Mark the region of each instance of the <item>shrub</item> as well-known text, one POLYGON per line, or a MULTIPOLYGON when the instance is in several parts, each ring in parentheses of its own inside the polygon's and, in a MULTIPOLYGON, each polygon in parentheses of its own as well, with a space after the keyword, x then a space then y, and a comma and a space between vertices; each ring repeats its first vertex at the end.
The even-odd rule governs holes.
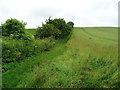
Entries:
POLYGON ((37 30, 37 34, 35 35, 41 39, 45 38, 50 37, 58 38, 61 33, 54 25, 50 24, 43 24, 43 26, 42 27, 38 27, 37 30))
POLYGON ((43 24, 42 27, 38 27, 37 30, 37 32, 35 36, 41 38, 42 39, 43 38, 50 37, 54 37, 56 39, 63 38, 67 37, 70 33, 72 29, 70 26, 70 25, 67 24, 64 19, 54 19, 54 20, 49 18, 49 19, 45 21, 46 23, 47 24, 43 24))
POLYGON ((6 20, 7 21, 3 24, 2 25, 2 35, 5 36, 15 35, 19 35, 19 33, 21 38, 21 34, 24 34, 25 26, 26 24, 23 22, 18 21, 20 20, 14 19, 10 19, 6 20))
POLYGON ((67 24, 71 26, 73 28, 74 27, 74 23, 71 21, 70 20, 67 24))
POLYGON ((2 54, 3 68, 3 72, 5 69, 5 71, 10 68, 12 67, 8 67, 10 63, 15 62, 19 62, 23 60, 27 57, 30 57, 36 55, 38 53, 40 53, 44 51, 49 51, 51 47, 53 47, 55 44, 56 42, 57 41, 51 38, 47 38, 42 40, 38 39, 34 39, 29 41, 27 40, 23 40, 19 39, 19 40, 11 38, 12 37, 4 37, 3 35, 2 40, 2 54))
POLYGON ((58 29, 62 32, 61 33, 59 37, 59 38, 63 38, 67 37, 70 33, 71 31, 71 27, 68 25, 67 24, 65 20, 63 19, 55 19, 53 20, 49 18, 50 19, 46 20, 47 25, 48 24, 52 24, 58 29))
POLYGON ((11 34, 10 37, 14 39, 29 40, 33 40, 34 38, 34 36, 32 34, 25 32, 25 34, 21 33, 18 34, 20 35, 16 34, 11 34))

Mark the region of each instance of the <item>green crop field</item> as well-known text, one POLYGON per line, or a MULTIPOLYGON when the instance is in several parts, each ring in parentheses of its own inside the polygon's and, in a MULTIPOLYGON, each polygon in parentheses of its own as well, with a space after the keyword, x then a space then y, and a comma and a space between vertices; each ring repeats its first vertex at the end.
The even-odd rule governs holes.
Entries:
MULTIPOLYGON (((13 68, 8 71, 3 73, 3 87, 6 88, 58 88, 108 88, 117 88, 119 83, 118 78, 118 29, 114 27, 76 27, 75 29, 74 27, 72 34, 70 38, 67 42, 60 41, 52 48, 48 51, 43 52, 31 57, 26 58, 24 61, 20 62, 16 62, 13 66, 13 68)), ((35 34, 34 30, 25 30, 31 34, 35 34)))
POLYGON ((36 29, 27 29, 25 30, 28 34, 29 33, 34 35, 36 31, 36 29))

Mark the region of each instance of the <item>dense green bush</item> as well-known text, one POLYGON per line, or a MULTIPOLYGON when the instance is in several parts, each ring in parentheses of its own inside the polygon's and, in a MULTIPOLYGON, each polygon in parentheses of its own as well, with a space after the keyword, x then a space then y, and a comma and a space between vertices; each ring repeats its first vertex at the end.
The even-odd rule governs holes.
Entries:
POLYGON ((36 37, 40 37, 41 39, 47 37, 51 37, 51 36, 56 38, 56 39, 60 38, 64 38, 68 36, 71 32, 72 28, 70 25, 68 25, 64 19, 54 19, 54 20, 49 18, 49 19, 45 21, 46 23, 47 24, 43 24, 42 27, 38 27, 36 35, 36 37))
POLYGON ((50 19, 46 20, 47 25, 48 24, 52 24, 58 29, 61 31, 60 37, 58 38, 63 38, 68 36, 69 35, 71 31, 71 27, 68 25, 64 19, 58 19, 60 18, 56 19, 53 19, 55 20, 48 18, 50 19))
POLYGON ((41 39, 48 37, 51 37, 58 38, 61 33, 54 25, 50 24, 43 24, 43 26, 42 27, 38 27, 37 30, 37 32, 36 36, 41 39))
POLYGON ((3 69, 6 69, 4 66, 6 66, 6 64, 8 65, 10 63, 18 61, 16 62, 18 62, 26 58, 27 57, 29 57, 41 52, 45 51, 49 51, 51 47, 52 47, 54 46, 56 42, 55 40, 51 38, 47 38, 42 40, 38 39, 34 39, 30 41, 26 40, 23 40, 19 39, 21 40, 14 39, 10 37, 2 37, 3 41, 2 39, 2 58, 3 64, 3 69))
POLYGON ((26 32, 24 32, 25 28, 25 23, 21 22, 16 19, 9 19, 3 24, 2 25, 3 34, 2 39, 2 48, 3 52, 2 52, 3 70, 5 71, 10 68, 6 67, 10 65, 9 64, 14 62, 18 62, 26 58, 27 57, 29 57, 41 52, 45 51, 49 51, 51 47, 53 47, 55 44, 57 40, 54 39, 57 39, 67 37, 71 32, 72 28, 66 23, 64 19, 55 19, 53 20, 49 18, 50 19, 46 20, 46 24, 43 24, 42 27, 39 27, 38 26, 36 35, 35 35, 37 38, 34 38, 35 37, 31 34, 26 32), (41 38, 39 39, 36 39, 38 38, 41 38))
POLYGON ((71 21, 70 20, 67 24, 71 26, 73 28, 74 27, 74 23, 71 21))
POLYGON ((25 34, 19 33, 19 35, 17 34, 11 34, 10 37, 14 39, 29 40, 33 40, 34 38, 34 36, 32 34, 25 32, 25 34))
POLYGON ((6 20, 7 21, 3 24, 2 25, 2 35, 5 36, 18 35, 20 34, 19 39, 22 35, 23 34, 24 34, 25 27, 26 23, 22 22, 18 21, 20 20, 14 19, 10 19, 6 20))
POLYGON ((19 61, 25 57, 33 55, 39 52, 43 51, 47 49, 47 50, 52 47, 55 43, 55 40, 53 40, 49 38, 47 38, 43 40, 35 39, 31 41, 19 40, 14 39, 7 37, 3 37, 2 47, 3 53, 2 51, 3 62, 9 62, 7 63, 15 61, 19 61))

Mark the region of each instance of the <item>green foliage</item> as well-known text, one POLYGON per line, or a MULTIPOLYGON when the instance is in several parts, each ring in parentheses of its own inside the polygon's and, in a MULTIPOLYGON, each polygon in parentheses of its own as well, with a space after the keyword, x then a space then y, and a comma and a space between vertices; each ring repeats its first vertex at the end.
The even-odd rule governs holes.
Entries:
POLYGON ((71 31, 71 27, 68 25, 67 24, 65 20, 63 19, 55 19, 53 20, 49 18, 50 19, 46 20, 47 25, 48 24, 52 24, 58 29, 61 31, 61 34, 59 38, 63 38, 67 37, 70 33, 71 31))
POLYGON ((41 39, 45 38, 50 37, 58 38, 61 33, 54 25, 50 24, 43 24, 43 26, 42 27, 38 27, 37 29, 37 33, 36 36, 41 39))
POLYGON ((73 28, 74 27, 74 23, 71 21, 70 20, 67 24, 71 26, 73 28))
POLYGON ((20 38, 22 34, 24 34, 25 27, 26 23, 22 22, 18 21, 20 20, 14 19, 10 19, 6 20, 7 21, 3 24, 2 25, 2 35, 4 36, 8 36, 15 35, 16 38, 16 35, 20 35, 19 34, 21 35, 17 38, 20 38))
MULTIPOLYGON (((120 83, 118 79, 119 72, 118 65, 118 41, 116 40, 118 36, 117 32, 117 28, 92 28, 88 27, 90 28, 84 28, 86 30, 82 30, 82 28, 74 28, 73 32, 71 37, 67 43, 60 41, 65 40, 66 42, 66 38, 59 41, 54 48, 53 48, 48 52, 45 51, 41 53, 38 53, 36 56, 25 59, 24 62, 18 63, 13 63, 15 64, 10 63, 12 69, 2 74, 3 82, 2 86, 4 87, 2 88, 119 88, 118 84, 120 83), (92 34, 91 36, 92 40, 90 38, 89 40, 90 34, 89 34, 84 31, 88 32, 92 34), (99 37, 94 36, 97 34, 99 37), (98 34, 101 33, 100 35, 98 34)), ((46 37, 45 39, 39 40, 35 42, 34 45, 35 45, 40 41, 41 43, 46 42, 46 45, 44 44, 39 44, 43 47, 47 45, 47 42, 51 42, 55 40, 51 38, 47 39, 46 37)), ((7 66, 4 67, 8 68, 7 66)))
POLYGON ((64 19, 54 19, 54 20, 49 18, 49 19, 45 21, 46 23, 47 24, 43 24, 42 27, 38 27, 36 35, 36 37, 40 37, 42 40, 42 38, 51 37, 51 36, 55 38, 56 39, 60 38, 64 38, 68 36, 70 33, 72 29, 71 26, 66 23, 64 19))
POLYGON ((48 50, 55 45, 55 40, 48 38, 47 40, 47 38, 43 40, 35 39, 29 39, 32 41, 24 40, 19 39, 21 40, 14 39, 10 37, 2 37, 3 41, 2 39, 2 53, 3 69, 6 70, 9 68, 5 68, 8 64, 6 63, 18 62, 26 58, 27 57, 29 57, 41 52, 44 51, 48 50))

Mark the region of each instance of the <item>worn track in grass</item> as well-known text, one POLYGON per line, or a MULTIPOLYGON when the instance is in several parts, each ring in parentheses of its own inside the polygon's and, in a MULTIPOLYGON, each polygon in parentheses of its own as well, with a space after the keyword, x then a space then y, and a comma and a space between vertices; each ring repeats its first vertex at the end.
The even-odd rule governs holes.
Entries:
MULTIPOLYGON (((117 45, 117 41, 113 43, 113 41, 104 38, 104 35, 102 39, 102 43, 101 40, 102 34, 100 38, 97 36, 96 38, 96 33, 92 33, 92 35, 85 32, 86 30, 87 32, 87 28, 74 28, 73 33, 70 39, 67 43, 62 43, 62 42, 58 44, 50 51, 41 53, 34 57, 29 58, 23 62, 15 66, 15 68, 3 74, 3 85, 4 87, 25 88, 96 88, 111 88, 118 87, 118 70, 117 66, 118 60, 117 45), (90 40, 89 36, 90 37, 92 38, 90 40), (84 29, 85 31, 82 30, 84 29)), ((91 27, 91 32, 93 32, 91 27)), ((114 36, 118 34, 113 33, 115 34, 114 36)), ((113 30, 115 29, 114 27, 113 30)))

